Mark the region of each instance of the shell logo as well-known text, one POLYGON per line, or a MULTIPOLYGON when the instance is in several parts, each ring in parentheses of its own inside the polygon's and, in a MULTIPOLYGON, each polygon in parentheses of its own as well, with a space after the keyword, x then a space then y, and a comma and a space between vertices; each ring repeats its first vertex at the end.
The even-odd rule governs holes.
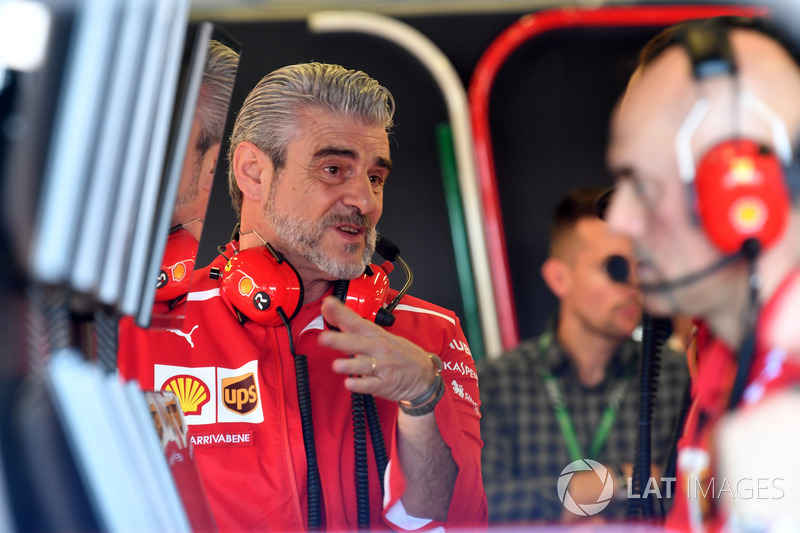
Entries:
POLYGON ((207 385, 195 377, 188 375, 179 375, 171 378, 165 382, 162 390, 170 391, 175 394, 180 403, 182 411, 187 415, 194 414, 201 414, 203 406, 208 403, 210 398, 209 389, 207 385))
POLYGON ((730 169, 727 177, 729 186, 745 185, 750 184, 756 181, 758 174, 756 171, 755 163, 751 157, 739 157, 731 162, 730 169))
POLYGON ((239 281, 238 285, 238 289, 241 295, 248 297, 253 290, 255 285, 252 279, 248 276, 243 276, 241 280, 239 281))
POLYGON ((183 262, 179 262, 171 267, 172 278, 176 281, 181 281, 185 277, 187 270, 186 266, 183 262))
POLYGON ((754 232, 760 230, 765 223, 767 210, 763 204, 759 199, 752 197, 745 197, 735 202, 731 207, 731 212, 732 224, 739 232, 746 233, 754 232))

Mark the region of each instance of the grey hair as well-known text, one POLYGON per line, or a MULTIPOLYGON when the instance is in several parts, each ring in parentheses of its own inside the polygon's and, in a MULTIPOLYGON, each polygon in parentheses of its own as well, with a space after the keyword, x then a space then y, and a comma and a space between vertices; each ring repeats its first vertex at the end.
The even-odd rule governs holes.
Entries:
POLYGON ((196 148, 203 155, 210 147, 222 141, 226 119, 239 61, 239 54, 230 48, 215 40, 210 42, 196 110, 196 114, 201 126, 196 148))
POLYGON ((237 185, 233 167, 233 155, 240 142, 249 141, 270 157, 276 177, 286 162, 287 147, 297 136, 302 118, 302 109, 317 108, 353 118, 371 125, 381 124, 389 134, 393 126, 394 98, 388 90, 362 71, 349 70, 339 65, 312 62, 287 66, 274 71, 263 78, 248 95, 235 121, 228 151, 229 173, 229 190, 234 210, 241 217, 242 192, 237 185))

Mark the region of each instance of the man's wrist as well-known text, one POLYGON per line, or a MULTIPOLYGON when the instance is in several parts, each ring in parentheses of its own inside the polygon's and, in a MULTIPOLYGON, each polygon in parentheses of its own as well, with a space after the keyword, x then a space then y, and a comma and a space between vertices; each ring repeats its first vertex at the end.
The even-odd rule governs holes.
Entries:
POLYGON ((428 354, 430 359, 434 366, 435 374, 433 383, 420 395, 411 400, 400 400, 398 403, 401 410, 405 413, 411 416, 421 416, 432 411, 443 396, 444 392, 444 383, 441 375, 441 371, 443 367, 441 359, 437 356, 433 354, 428 354))

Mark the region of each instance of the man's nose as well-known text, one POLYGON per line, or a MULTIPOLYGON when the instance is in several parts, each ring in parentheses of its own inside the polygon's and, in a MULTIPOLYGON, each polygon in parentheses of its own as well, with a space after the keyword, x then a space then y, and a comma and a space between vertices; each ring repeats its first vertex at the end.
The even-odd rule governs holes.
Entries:
POLYGON ((643 207, 636 197, 629 183, 623 182, 617 186, 609 201, 608 207, 605 212, 605 220, 609 226, 610 230, 615 233, 632 237, 638 237, 642 235, 644 228, 643 207))
POLYGON ((372 213, 382 205, 382 198, 379 192, 376 191, 369 175, 365 173, 352 176, 345 184, 346 189, 343 199, 344 205, 355 207, 362 214, 367 214, 372 213))

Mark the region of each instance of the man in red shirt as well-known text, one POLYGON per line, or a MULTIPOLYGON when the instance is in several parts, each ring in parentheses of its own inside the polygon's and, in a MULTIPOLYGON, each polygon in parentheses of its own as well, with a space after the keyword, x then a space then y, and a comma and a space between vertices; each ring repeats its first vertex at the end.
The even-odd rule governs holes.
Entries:
MULTIPOLYGON (((367 298, 369 284, 379 267, 367 268, 376 245, 376 225, 382 213, 383 189, 391 167, 389 139, 394 103, 389 91, 362 72, 311 62, 282 68, 264 77, 246 99, 234 125, 229 154, 229 189, 241 222, 237 239, 227 245, 209 268, 195 272, 181 330, 142 330, 125 320, 121 325, 119 368, 122 377, 138 380, 143 388, 172 390, 181 401, 204 486, 220 529, 275 531, 383 529, 413 530, 447 526, 486 526, 487 510, 480 469, 479 397, 474 363, 457 318, 452 312, 404 295, 383 328, 353 311, 355 296, 367 298), (354 429, 355 420, 363 417, 351 392, 374 396, 389 463, 382 462, 377 428, 370 425, 369 440, 354 429), (354 447, 368 450, 366 455, 354 456, 354 447), (338 300, 346 295, 347 307, 338 300)), ((396 296, 394 290, 380 304, 396 296)))
POLYGON ((777 397, 800 408, 800 398, 790 390, 800 383, 800 364, 796 325, 793 337, 777 326, 797 305, 800 229, 797 201, 797 134, 800 129, 800 67, 785 43, 763 21, 740 18, 724 18, 686 23, 666 30, 645 47, 638 67, 613 115, 608 160, 618 184, 605 217, 612 229, 632 237, 641 262, 638 273, 645 294, 644 305, 650 313, 668 315, 678 313, 693 316, 701 323, 697 339, 697 361, 693 378, 692 403, 679 444, 675 488, 677 496, 667 525, 679 530, 704 531, 710 528, 743 531, 800 526, 797 504, 800 494, 789 486, 800 472, 782 442, 796 442, 797 425, 785 422, 786 407, 772 408, 777 397))

